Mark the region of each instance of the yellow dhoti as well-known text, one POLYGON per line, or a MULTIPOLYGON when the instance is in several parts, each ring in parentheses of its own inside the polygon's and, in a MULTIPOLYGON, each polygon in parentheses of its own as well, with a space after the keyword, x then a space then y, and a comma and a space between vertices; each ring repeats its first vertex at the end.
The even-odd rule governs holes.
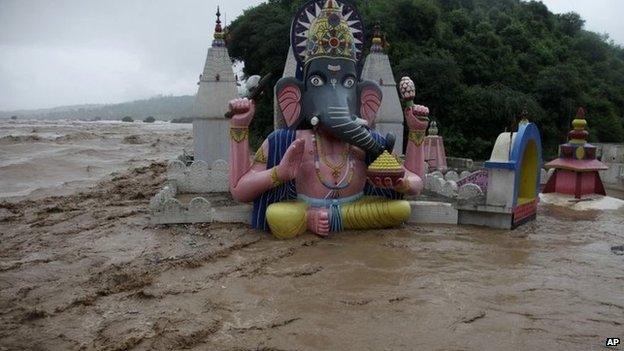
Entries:
MULTIPOLYGON (((310 206, 327 208, 331 216, 339 216, 339 218, 331 218, 332 223, 338 221, 338 230, 345 229, 378 229, 395 227, 406 221, 411 213, 411 208, 408 202, 404 200, 393 200, 380 197, 366 196, 351 202, 341 203, 330 203, 337 200, 313 200, 290 202, 283 202, 271 204, 267 209, 266 215, 267 221, 272 233, 278 238, 283 239, 292 238, 303 233, 306 229, 307 219, 307 211, 310 206), (328 204, 320 207, 320 203, 328 204)), ((336 226, 332 224, 332 230, 336 231, 336 226)))
POLYGON ((344 229, 373 229, 390 228, 400 225, 408 219, 411 213, 411 208, 408 201, 402 200, 393 200, 377 197, 368 196, 361 199, 353 203, 347 204, 341 206, 341 215, 344 229))
POLYGON ((307 209, 309 206, 304 202, 297 201, 293 202, 287 201, 289 202, 280 202, 272 204, 267 208, 266 215, 267 222, 274 236, 280 239, 287 239, 292 238, 301 234, 306 231, 307 217, 307 209))

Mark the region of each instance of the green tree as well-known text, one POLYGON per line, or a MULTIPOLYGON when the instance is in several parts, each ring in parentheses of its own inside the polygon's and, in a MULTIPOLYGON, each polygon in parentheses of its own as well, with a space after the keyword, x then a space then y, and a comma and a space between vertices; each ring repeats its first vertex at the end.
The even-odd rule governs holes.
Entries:
MULTIPOLYGON (((591 141, 624 142, 624 49, 612 43, 608 37, 584 30, 584 21, 577 13, 553 14, 542 2, 510 0, 354 0, 363 16, 366 41, 369 46, 374 22, 379 21, 391 45, 388 51, 397 82, 404 75, 411 75, 417 86, 417 102, 430 106, 433 117, 440 122, 440 131, 447 141, 447 152, 451 155, 487 159, 498 133, 510 128, 522 110, 526 108, 530 117, 541 129, 545 155, 552 156, 556 154, 558 144, 564 141, 577 108, 582 105, 587 109, 591 141)), ((281 77, 289 44, 289 30, 293 15, 304 0, 270 0, 247 10, 229 26, 229 52, 234 59, 245 61, 245 75, 274 73, 273 84, 281 77)), ((252 138, 256 143, 272 130, 273 112, 272 91, 268 90, 260 103, 252 127, 252 138)))

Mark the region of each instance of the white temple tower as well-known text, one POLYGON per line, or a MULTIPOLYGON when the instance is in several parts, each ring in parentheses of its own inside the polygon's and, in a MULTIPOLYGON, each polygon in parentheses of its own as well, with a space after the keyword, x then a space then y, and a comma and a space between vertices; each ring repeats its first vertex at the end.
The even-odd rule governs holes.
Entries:
POLYGON ((366 58, 362 72, 362 79, 376 82, 381 88, 383 95, 382 103, 378 112, 375 125, 375 129, 383 135, 391 131, 396 136, 397 144, 394 151, 398 154, 402 154, 403 136, 403 128, 404 118, 397 90, 397 84, 394 77, 388 55, 383 52, 383 42, 379 25, 376 25, 373 37, 371 49, 369 54, 366 58))
POLYGON ((217 17, 214 38, 212 45, 208 50, 204 68, 198 83, 199 87, 194 107, 193 136, 194 144, 194 161, 205 161, 210 165, 216 160, 220 159, 229 161, 229 122, 224 116, 228 109, 228 102, 238 97, 237 80, 232 67, 232 63, 225 44, 223 29, 221 25, 219 8, 217 10, 217 17))

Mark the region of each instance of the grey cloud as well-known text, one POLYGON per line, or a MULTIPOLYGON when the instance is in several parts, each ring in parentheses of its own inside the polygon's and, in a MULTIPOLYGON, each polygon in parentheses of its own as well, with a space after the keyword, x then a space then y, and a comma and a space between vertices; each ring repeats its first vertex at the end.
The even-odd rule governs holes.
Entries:
MULTIPOLYGON (((261 0, 63 0, 50 1, 40 0, 0 0, 0 110, 47 107, 70 104, 119 102, 162 94, 195 94, 197 78, 202 69, 206 51, 212 40, 216 8, 220 3, 222 11, 230 20, 241 14, 244 9, 262 2, 261 0)), ((624 13, 624 2, 619 0, 572 1, 568 0, 545 0, 546 4, 556 12, 578 11, 587 21, 586 28, 600 32, 608 32, 618 43, 624 43, 624 29, 616 15, 624 13)))

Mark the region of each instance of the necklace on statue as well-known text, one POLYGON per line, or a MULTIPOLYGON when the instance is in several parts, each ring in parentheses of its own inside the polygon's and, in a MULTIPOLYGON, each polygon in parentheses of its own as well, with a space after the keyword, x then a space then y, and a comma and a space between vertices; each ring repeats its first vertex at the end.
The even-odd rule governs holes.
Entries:
MULTIPOLYGON (((347 162, 348 156, 350 152, 350 145, 347 145, 346 149, 341 155, 341 161, 337 164, 333 164, 328 158, 326 153, 323 149, 322 138, 318 138, 318 145, 317 154, 319 154, 324 164, 332 170, 332 176, 336 179, 339 177, 343 169, 347 162)), ((315 141, 316 139, 316 133, 315 135, 315 141)))
MULTIPOLYGON (((320 170, 320 165, 321 161, 319 158, 319 154, 320 154, 317 142, 317 136, 315 132, 312 137, 315 154, 315 171, 317 178, 330 192, 328 195, 329 198, 336 198, 340 197, 340 191, 348 187, 353 179, 354 171, 354 164, 348 151, 344 155, 344 160, 339 167, 333 167, 324 162, 332 171, 332 175, 337 179, 345 165, 349 166, 341 180, 335 181, 333 185, 324 178, 320 170), (338 172, 334 173, 337 168, 338 172)), ((324 157, 322 161, 326 161, 324 157)))

